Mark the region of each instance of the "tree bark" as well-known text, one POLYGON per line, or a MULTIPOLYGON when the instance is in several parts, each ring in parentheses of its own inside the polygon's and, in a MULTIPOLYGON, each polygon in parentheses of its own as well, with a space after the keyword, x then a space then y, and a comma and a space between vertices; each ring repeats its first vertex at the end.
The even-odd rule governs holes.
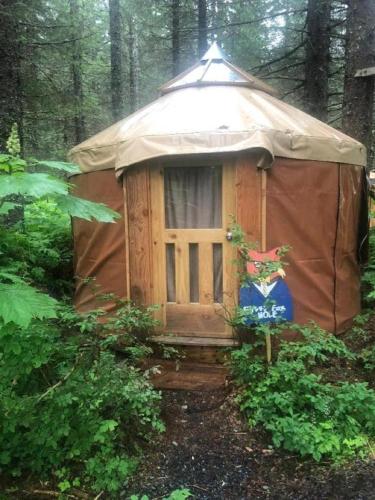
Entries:
POLYGON ((136 28, 134 18, 130 18, 129 21, 129 96, 131 112, 133 112, 138 108, 139 104, 139 89, 138 85, 139 79, 139 61, 138 40, 136 28))
POLYGON ((349 0, 347 18, 346 62, 344 86, 343 111, 343 118, 342 127, 344 132, 363 143, 367 147, 369 162, 372 156, 371 152, 373 140, 372 126, 373 122, 374 87, 375 81, 374 76, 364 77, 355 77, 356 70, 375 66, 375 35, 374 31, 375 7, 375 0, 349 0))
POLYGON ((21 83, 20 73, 21 59, 21 45, 19 39, 19 25, 17 21, 17 15, 14 10, 17 6, 15 0, 0 0, 0 66, 1 70, 0 87, 0 151, 4 151, 13 123, 17 123, 22 147, 22 106, 21 83))
POLYGON ((208 36, 207 13, 207 0, 198 0, 198 49, 199 57, 202 57, 207 50, 208 46, 208 42, 207 40, 208 36))
POLYGON ((317 118, 323 121, 327 121, 328 97, 329 68, 330 58, 330 22, 331 0, 308 0, 307 20, 307 31, 305 69, 304 98, 305 106, 306 111, 317 118))
POLYGON ((81 44, 79 39, 80 35, 80 15, 79 6, 77 0, 70 0, 70 13, 72 28, 72 61, 71 65, 72 81, 72 86, 74 101, 74 140, 76 144, 82 142, 85 138, 86 133, 85 128, 85 119, 83 111, 84 104, 83 102, 84 98, 82 76, 82 61, 81 44))
POLYGON ((179 75, 180 70, 180 31, 179 33, 180 25, 180 0, 172 0, 171 8, 172 10, 172 70, 173 76, 179 75))
POLYGON ((109 33, 111 45, 111 92, 112 114, 114 121, 117 121, 122 118, 123 108, 123 56, 122 52, 121 19, 120 0, 109 0, 109 33))

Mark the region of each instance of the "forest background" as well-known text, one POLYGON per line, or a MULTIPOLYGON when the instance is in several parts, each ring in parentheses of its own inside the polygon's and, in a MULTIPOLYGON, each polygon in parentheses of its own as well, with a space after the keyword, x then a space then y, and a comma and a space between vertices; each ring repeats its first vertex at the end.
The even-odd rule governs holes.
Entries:
POLYGON ((70 0, 0 0, 0 63, 2 70, 0 85, 0 144, 3 149, 14 121, 18 123, 23 155, 46 159, 64 159, 70 148, 156 98, 160 85, 196 62, 213 40, 217 41, 232 62, 264 80, 278 90, 281 98, 365 143, 372 158, 374 76, 354 77, 359 69, 375 66, 375 39, 374 35, 375 3, 371 0, 70 0))

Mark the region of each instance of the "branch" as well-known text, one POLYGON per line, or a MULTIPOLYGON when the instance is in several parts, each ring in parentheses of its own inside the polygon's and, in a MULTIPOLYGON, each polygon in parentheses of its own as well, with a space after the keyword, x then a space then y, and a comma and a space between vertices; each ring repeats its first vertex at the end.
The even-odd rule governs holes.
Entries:
POLYGON ((297 13, 304 12, 308 9, 296 9, 292 10, 287 10, 273 14, 252 20, 239 22, 230 23, 219 26, 215 26, 208 28, 208 31, 212 31, 229 27, 233 27, 252 24, 262 22, 262 21, 281 16, 286 15, 294 14, 297 13))
MULTIPOLYGON (((214 31, 231 27, 235 27, 259 23, 266 20, 285 15, 288 15, 297 13, 306 12, 307 10, 305 7, 304 9, 300 9, 286 10, 251 20, 229 23, 217 26, 212 26, 207 28, 207 31, 214 31)), ((198 31, 198 27, 194 26, 190 27, 180 28, 178 31, 179 33, 186 32, 192 33, 190 32, 198 31)), ((171 38, 169 37, 159 37, 162 39, 168 40, 171 38)), ((156 26, 150 25, 147 26, 151 29, 156 26)))
POLYGON ((272 79, 279 80, 283 80, 296 81, 305 82, 305 80, 304 78, 290 77, 281 75, 279 76, 272 76, 262 77, 262 80, 274 80, 272 79))
POLYGON ((329 125, 332 124, 342 118, 342 113, 338 114, 337 116, 330 120, 328 122, 329 125))
POLYGON ((264 68, 282 60, 290 56, 296 52, 302 47, 305 45, 306 41, 307 40, 303 40, 302 42, 288 52, 281 56, 275 59, 263 64, 254 67, 249 70, 251 72, 255 70, 263 69, 264 68))
POLYGON ((281 100, 286 99, 284 98, 291 94, 298 90, 302 87, 303 87, 304 83, 305 82, 302 82, 299 84, 291 90, 285 93, 281 98, 281 100))
POLYGON ((71 369, 66 373, 64 377, 55 384, 47 389, 37 400, 38 403, 42 400, 53 391, 58 387, 62 385, 74 372, 78 365, 83 355, 83 353, 81 353, 76 359, 71 369))
POLYGON ((20 21, 19 23, 20 25, 30 27, 42 29, 56 29, 61 28, 68 29, 72 27, 69 25, 42 25, 24 22, 20 21))
POLYGON ((97 33, 90 33, 90 34, 80 37, 64 40, 59 41, 43 42, 33 42, 26 44, 29 46, 53 46, 67 44, 75 42, 81 40, 89 38, 95 35, 97 33))
POLYGON ((262 79, 271 75, 287 70, 291 68, 294 68, 305 64, 305 61, 301 61, 290 65, 287 65, 272 71, 264 75, 260 75, 258 76, 261 80, 262 79))

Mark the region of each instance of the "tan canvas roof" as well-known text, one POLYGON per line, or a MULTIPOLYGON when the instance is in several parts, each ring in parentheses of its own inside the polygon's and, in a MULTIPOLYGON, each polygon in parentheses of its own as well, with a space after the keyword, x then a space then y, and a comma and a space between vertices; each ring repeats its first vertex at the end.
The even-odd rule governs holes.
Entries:
POLYGON ((275 97, 273 89, 259 80, 227 62, 214 46, 202 59, 200 63, 162 87, 163 95, 152 103, 75 147, 70 151, 69 158, 78 164, 83 172, 108 169, 122 170, 129 166, 149 159, 180 155, 238 152, 254 148, 261 148, 269 153, 269 160, 276 156, 297 159, 316 160, 361 165, 366 165, 366 148, 357 141, 275 97))

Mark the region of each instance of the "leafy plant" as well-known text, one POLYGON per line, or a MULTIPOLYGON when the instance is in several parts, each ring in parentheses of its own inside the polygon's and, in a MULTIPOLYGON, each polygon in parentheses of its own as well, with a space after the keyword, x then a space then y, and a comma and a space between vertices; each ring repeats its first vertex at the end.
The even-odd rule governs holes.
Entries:
POLYGON ((339 359, 352 360, 356 357, 341 341, 323 331, 315 325, 303 326, 293 325, 293 329, 298 330, 304 339, 297 342, 281 341, 279 353, 273 365, 267 366, 261 357, 257 355, 255 346, 246 344, 240 349, 232 353, 231 361, 233 374, 241 388, 238 399, 241 408, 247 416, 250 427, 261 425, 272 434, 273 445, 291 451, 295 451, 304 456, 310 456, 319 462, 323 458, 340 461, 356 455, 365 456, 368 441, 375 438, 375 392, 367 387, 367 383, 356 383, 338 382, 337 384, 325 383, 320 375, 311 372, 311 367, 318 367, 330 360, 339 359))
POLYGON ((366 370, 371 371, 375 371, 375 345, 373 345, 369 347, 362 350, 360 354, 360 359, 362 362, 365 369, 366 370))
MULTIPOLYGON (((258 250, 258 243, 246 241, 245 234, 241 226, 232 217, 232 222, 230 226, 230 231, 232 235, 231 244, 237 248, 239 253, 239 258, 236 262, 237 265, 239 278, 242 286, 248 286, 248 283, 252 281, 259 282, 268 280, 271 275, 288 265, 285 261, 278 261, 266 260, 258 265, 258 274, 253 276, 245 271, 246 263, 253 263, 254 261, 249 254, 249 250, 258 250)), ((290 251, 290 247, 287 245, 283 245, 278 250, 278 255, 280 258, 286 255, 290 251)))
MULTIPOLYGON (((145 374, 136 369, 135 362, 152 352, 148 346, 137 341, 134 335, 153 328, 152 310, 141 310, 129 302, 119 301, 119 310, 106 322, 100 309, 81 316, 46 293, 60 296, 70 288, 61 270, 70 268, 71 258, 70 215, 109 223, 119 216, 103 205, 80 199, 69 194, 70 185, 62 179, 46 173, 28 171, 30 167, 40 169, 40 163, 19 158, 19 142, 15 127, 8 143, 8 153, 0 155, 0 214, 4 222, 0 232, 0 473, 17 477, 25 473, 37 475, 40 479, 49 480, 53 477, 63 495, 72 487, 82 486, 94 491, 116 492, 136 466, 139 456, 139 444, 164 428, 159 416, 160 394, 153 389, 145 374), (119 364, 109 348, 119 337, 123 341, 126 358, 119 364), (22 206, 22 218, 6 219, 18 207, 22 206)), ((43 168, 60 172, 77 172, 77 166, 59 162, 44 162, 43 168)))
MULTIPOLYGON (((69 194, 70 186, 67 182, 50 174, 38 172, 31 173, 27 171, 30 165, 19 156, 20 150, 17 127, 13 126, 7 145, 8 152, 0 155, 0 217, 7 215, 20 204, 9 201, 9 197, 22 196, 22 206, 28 206, 36 201, 50 203, 54 210, 58 211, 59 215, 80 217, 89 220, 96 219, 103 222, 112 222, 118 217, 117 213, 102 205, 78 198, 69 194)), ((42 266, 32 267, 35 250, 48 252, 42 242, 39 246, 35 238, 29 239, 35 243, 33 248, 27 248, 28 238, 22 238, 25 245, 24 252, 32 255, 30 264, 26 263, 26 258, 14 259, 14 242, 18 242, 18 249, 22 248, 20 241, 24 232, 24 226, 18 227, 16 233, 9 231, 9 223, 7 228, 2 228, 0 236, 0 323, 6 324, 12 322, 21 326, 25 326, 34 319, 50 318, 55 316, 57 303, 51 297, 36 290, 32 287, 33 279, 38 282, 38 272, 43 275, 47 266, 42 261, 42 266)), ((78 167, 61 162, 48 162, 44 165, 51 169, 73 172, 78 172, 78 167)), ((29 231, 35 231, 31 223, 28 227, 29 231)), ((31 213, 25 222, 30 222, 31 213)), ((33 161, 31 166, 35 167, 37 163, 33 161)), ((43 243, 48 244, 48 240, 43 243)), ((48 257, 51 258, 51 252, 48 257)))
POLYGON ((365 302, 369 305, 374 304, 375 298, 375 227, 371 227, 369 234, 369 260, 365 269, 365 271, 362 277, 363 289, 365 302))
POLYGON ((356 355, 346 347, 346 345, 339 339, 321 328, 313 322, 306 325, 291 324, 288 328, 295 333, 299 333, 304 341, 282 341, 278 359, 281 360, 296 360, 304 362, 306 366, 311 367, 318 364, 322 364, 335 358, 344 359, 352 361, 356 359, 356 355))
POLYGON ((0 328, 0 403, 2 410, 0 417, 0 472, 16 476, 28 471, 46 479, 54 474, 58 479, 60 490, 65 492, 77 481, 95 491, 116 492, 136 466, 139 455, 138 443, 165 429, 159 417, 160 394, 154 390, 143 373, 135 368, 130 356, 119 364, 108 348, 110 340, 98 337, 97 313, 92 313, 81 317, 68 307, 58 309, 57 319, 47 321, 34 320, 24 327, 10 323, 0 328))

